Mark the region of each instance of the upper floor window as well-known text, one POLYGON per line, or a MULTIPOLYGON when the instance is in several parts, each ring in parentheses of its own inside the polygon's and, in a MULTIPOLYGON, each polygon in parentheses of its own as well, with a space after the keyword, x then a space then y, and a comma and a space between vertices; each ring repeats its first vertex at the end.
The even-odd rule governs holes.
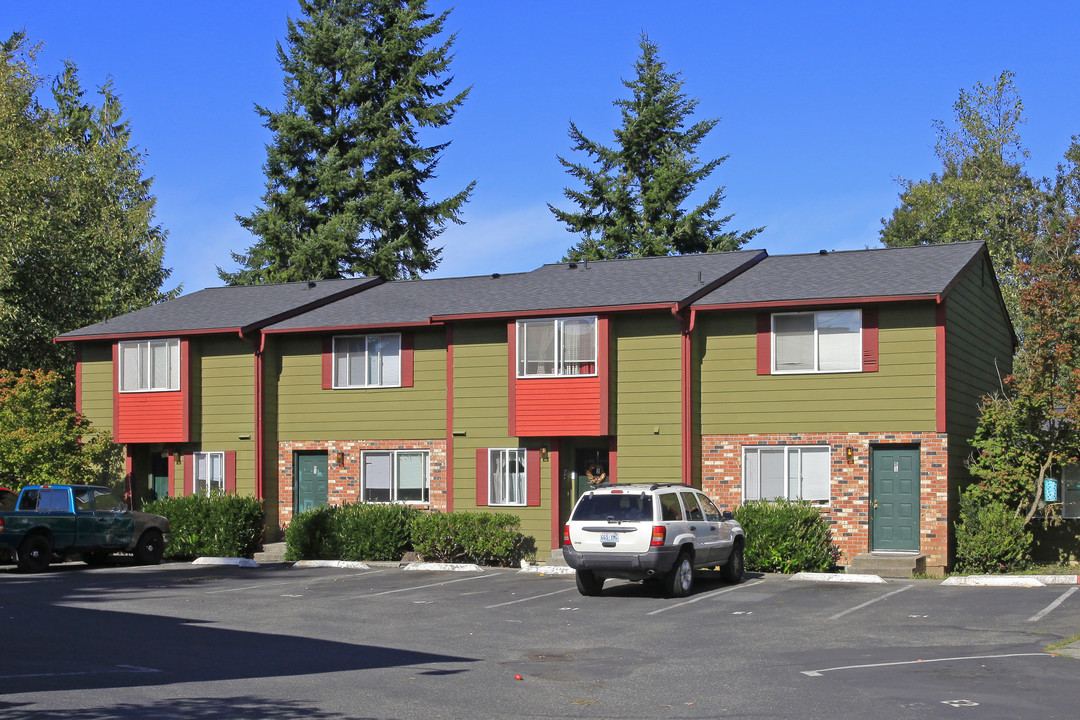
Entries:
POLYGON ((333 388, 380 387, 401 387, 401 334, 385 334, 381 335, 347 336, 335 337, 333 341, 334 369, 333 388))
POLYGON ((743 459, 743 496, 746 501, 783 499, 828 502, 830 498, 830 450, 828 446, 762 446, 744 448, 743 459))
POLYGON ((846 310, 773 314, 772 319, 773 349, 771 370, 775 373, 858 372, 862 370, 862 312, 857 310, 846 310))
POLYGON ((177 338, 145 341, 119 342, 120 382, 120 392, 180 390, 180 342, 177 338))
POLYGON ((597 317, 565 318, 517 321, 517 377, 543 377, 595 375, 597 371, 597 317))

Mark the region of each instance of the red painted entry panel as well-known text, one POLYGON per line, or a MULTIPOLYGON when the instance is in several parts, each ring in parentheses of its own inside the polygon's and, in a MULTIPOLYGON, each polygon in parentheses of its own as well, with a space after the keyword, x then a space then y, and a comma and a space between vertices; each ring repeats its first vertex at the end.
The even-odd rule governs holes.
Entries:
POLYGON ((540 436, 599 436, 608 434, 605 409, 602 404, 601 382, 607 379, 599 376, 586 377, 573 377, 516 379, 514 412, 516 423, 516 434, 521 437, 540 436))
POLYGON ((149 443, 182 442, 186 441, 183 391, 166 391, 161 392, 117 393, 116 400, 118 404, 117 425, 115 435, 116 443, 149 443))

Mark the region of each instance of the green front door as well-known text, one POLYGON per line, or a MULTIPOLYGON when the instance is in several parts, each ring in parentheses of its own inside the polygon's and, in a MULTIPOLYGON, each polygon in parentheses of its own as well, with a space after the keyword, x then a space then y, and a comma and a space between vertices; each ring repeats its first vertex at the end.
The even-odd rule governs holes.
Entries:
POLYGON ((871 501, 872 551, 919 551, 920 499, 920 456, 918 448, 899 448, 879 447, 873 449, 872 460, 871 501))
POLYGON ((296 513, 326 505, 328 500, 327 453, 296 453, 294 460, 294 470, 296 481, 296 513))

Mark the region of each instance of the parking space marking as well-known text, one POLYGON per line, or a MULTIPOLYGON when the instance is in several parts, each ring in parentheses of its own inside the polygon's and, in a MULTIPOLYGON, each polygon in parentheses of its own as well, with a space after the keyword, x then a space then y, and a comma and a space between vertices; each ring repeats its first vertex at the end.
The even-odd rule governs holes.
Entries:
POLYGON ((157 673, 163 671, 156 669, 130 665, 121 664, 109 669, 83 671, 40 673, 0 676, 0 681, 7 680, 52 677, 65 677, 120 673, 157 673))
POLYGON ((830 620, 836 620, 850 613, 854 612, 891 596, 907 590, 915 586, 914 584, 910 584, 889 593, 883 595, 841 612, 828 618, 830 620))
POLYGON ((486 606, 484 609, 491 609, 516 604, 563 593, 576 589, 576 587, 569 587, 560 590, 538 595, 486 606))
POLYGON ((236 588, 230 588, 206 591, 206 594, 214 594, 225 593, 283 585, 310 583, 345 578, 358 577, 362 575, 369 575, 384 571, 381 570, 372 570, 348 575, 339 575, 283 581, 244 586, 236 588))
POLYGON ((696 596, 687 601, 664 607, 646 614, 650 616, 688 605, 726 593, 741 589, 755 586, 766 581, 759 580, 754 582, 730 587, 696 596))
POLYGON ((449 584, 474 580, 483 579, 489 579, 498 576, 494 575, 480 575, 473 576, 424 585, 408 587, 351 597, 350 599, 363 599, 398 593, 405 592, 434 587, 444 586, 449 584))
POLYGON ((995 655, 948 657, 949 658, 923 659, 844 666, 807 671, 801 671, 801 673, 810 677, 819 677, 828 672, 908 665, 925 664, 943 662, 1026 657, 1052 657, 1048 653, 1019 653, 995 655))
POLYGON ((1077 586, 1069 589, 1044 609, 1032 617, 1028 618, 1028 622, 1036 622, 1040 620, 1059 606, 1070 596, 1078 590, 1077 586))

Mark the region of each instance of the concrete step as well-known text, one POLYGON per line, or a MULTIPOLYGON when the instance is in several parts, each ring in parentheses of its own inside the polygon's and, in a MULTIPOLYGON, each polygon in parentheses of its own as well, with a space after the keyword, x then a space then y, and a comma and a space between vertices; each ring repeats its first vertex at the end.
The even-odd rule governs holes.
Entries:
POLYGON ((277 563, 284 562, 284 558, 286 547, 286 542, 277 542, 275 543, 265 543, 262 550, 254 554, 254 559, 258 564, 277 563))
POLYGON ((917 574, 921 575, 926 573, 926 556, 915 553, 896 553, 872 552, 858 555, 847 568, 847 573, 874 574, 882 577, 901 578, 910 578, 917 574))
POLYGON ((543 564, 549 566, 560 566, 565 567, 567 566, 561 549, 551 550, 551 556, 542 562, 543 564))

